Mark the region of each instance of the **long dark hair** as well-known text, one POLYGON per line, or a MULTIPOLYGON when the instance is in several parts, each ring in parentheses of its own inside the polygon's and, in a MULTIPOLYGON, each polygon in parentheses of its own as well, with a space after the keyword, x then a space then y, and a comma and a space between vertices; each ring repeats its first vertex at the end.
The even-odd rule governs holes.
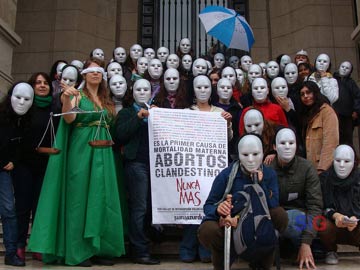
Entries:
MULTIPOLYGON (((53 91, 52 83, 50 77, 47 73, 43 72, 37 72, 33 74, 32 74, 28 81, 28 82, 35 90, 36 81, 38 76, 42 76, 47 82, 49 86, 50 91, 49 92, 48 96, 51 96, 53 91)), ((34 94, 35 96, 35 93, 34 94)))
POLYGON ((67 64, 67 61, 63 60, 58 60, 54 62, 51 68, 50 73, 50 77, 51 81, 52 81, 56 80, 55 76, 57 73, 57 71, 56 70, 59 63, 62 62, 66 64, 67 64))
MULTIPOLYGON (((325 98, 320 92, 320 90, 318 86, 315 82, 311 81, 305 81, 302 85, 302 86, 299 90, 299 92, 305 87, 308 88, 311 93, 313 93, 314 99, 314 103, 310 106, 305 106, 301 101, 300 104, 300 109, 298 113, 299 119, 299 121, 304 133, 306 130, 307 124, 311 121, 314 116, 320 111, 321 106, 325 103, 327 103, 325 98)), ((301 97, 300 92, 299 94, 301 97)))
MULTIPOLYGON (((179 85, 179 86, 176 92, 175 105, 175 109, 182 109, 187 108, 191 105, 188 103, 187 92, 186 83, 182 80, 178 79, 180 80, 179 85)), ((155 96, 155 104, 163 108, 167 106, 165 106, 168 94, 168 93, 164 85, 164 77, 160 82, 160 89, 159 93, 155 96)))
MULTIPOLYGON (((102 106, 111 114, 114 116, 115 114, 115 109, 113 101, 111 100, 109 92, 110 92, 107 88, 106 82, 102 78, 102 80, 98 88, 98 92, 97 95, 98 96, 102 106)), ((95 63, 101 67, 104 68, 104 61, 101 60, 93 57, 85 61, 84 68, 84 69, 88 68, 91 63, 95 63)), ((94 101, 87 88, 86 87, 86 82, 85 85, 83 89, 83 93, 92 101, 94 102, 94 101)))

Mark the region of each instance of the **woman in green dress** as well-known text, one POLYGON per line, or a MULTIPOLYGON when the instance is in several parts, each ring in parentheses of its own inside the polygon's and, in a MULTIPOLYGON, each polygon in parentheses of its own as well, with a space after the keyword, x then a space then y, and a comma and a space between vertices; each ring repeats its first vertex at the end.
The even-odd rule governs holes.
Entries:
POLYGON ((73 110, 76 106, 85 111, 94 111, 90 113, 65 114, 61 120, 57 134, 57 145, 62 151, 58 154, 50 157, 40 197, 29 244, 29 249, 43 254, 43 261, 47 263, 61 262, 67 265, 89 266, 93 264, 112 265, 111 257, 121 256, 125 252, 123 236, 123 227, 113 152, 111 147, 92 147, 88 141, 103 140, 111 140, 107 126, 112 120, 115 113, 114 105, 110 98, 105 82, 105 74, 102 62, 96 59, 90 59, 85 64, 82 72, 85 83, 84 88, 80 91, 74 88, 63 85, 62 108, 63 113, 73 110), (105 118, 107 122, 101 120, 105 118), (104 118, 100 118, 101 114, 104 118))

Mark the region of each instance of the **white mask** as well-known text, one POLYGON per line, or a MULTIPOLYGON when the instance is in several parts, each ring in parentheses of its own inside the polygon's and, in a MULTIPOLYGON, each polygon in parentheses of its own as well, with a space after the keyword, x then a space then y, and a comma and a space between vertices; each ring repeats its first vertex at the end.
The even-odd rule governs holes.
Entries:
POLYGON ((148 103, 151 98, 151 86, 149 81, 145 79, 139 79, 134 83, 133 90, 133 97, 136 103, 141 106, 144 107, 145 103, 148 103))
POLYGON ((237 80, 238 80, 241 86, 243 86, 245 78, 244 73, 241 69, 237 68, 236 70, 235 68, 236 76, 237 76, 237 80))
POLYGON ((78 78, 78 72, 77 68, 76 68, 72 66, 68 66, 63 69, 61 76, 61 82, 71 87, 71 86, 75 86, 76 83, 78 78))
POLYGON ((143 54, 143 49, 139 44, 135 44, 131 46, 130 51, 130 58, 134 61, 139 59, 143 54))
POLYGON ((281 71, 284 71, 286 65, 290 63, 291 63, 291 59, 289 55, 283 55, 281 58, 280 63, 280 67, 281 71))
POLYGON ((352 64, 348 61, 344 61, 346 62, 341 63, 339 69, 339 74, 341 77, 345 77, 349 76, 349 75, 352 70, 352 64))
POLYGON ((222 78, 218 81, 217 86, 217 93, 219 97, 220 100, 226 103, 229 102, 232 96, 233 90, 232 91, 232 86, 231 81, 225 78, 222 78))
POLYGON ((56 72, 59 79, 61 77, 61 73, 63 68, 66 64, 67 63, 61 62, 59 63, 58 64, 56 70, 56 72))
POLYGON ((253 63, 251 57, 247 55, 243 55, 245 56, 242 56, 240 61, 241 63, 241 68, 246 72, 248 71, 251 64, 253 63))
POLYGON ((265 79, 261 78, 257 78, 253 81, 252 86, 252 95, 256 102, 260 103, 264 103, 267 99, 268 93, 268 87, 265 79))
POLYGON ((244 126, 246 133, 253 133, 258 135, 261 136, 263 131, 264 125, 264 120, 262 115, 259 111, 254 109, 251 109, 247 111, 244 116, 244 126))
POLYGON ((272 95, 276 98, 277 97, 287 97, 288 93, 288 87, 287 83, 285 79, 281 77, 274 78, 271 84, 272 95))
POLYGON ((327 71, 328 67, 329 69, 330 61, 330 57, 326 54, 321 54, 316 58, 315 67, 317 71, 327 71))
POLYGON ((170 54, 167 59, 166 62, 167 69, 168 68, 173 68, 177 69, 179 65, 179 57, 175 54, 170 54))
POLYGON ((175 94, 179 86, 180 81, 178 69, 170 68, 166 70, 164 74, 164 86, 168 93, 171 94, 175 94))
POLYGON ((148 66, 148 71, 151 78, 155 79, 159 79, 161 76, 163 72, 163 68, 162 64, 159 59, 155 58, 151 60, 148 66))
POLYGON ((138 57, 137 64, 137 70, 139 75, 143 75, 148 68, 148 59, 145 57, 140 57, 139 59, 138 57))
POLYGON ((160 47, 157 51, 157 58, 163 63, 165 63, 167 58, 169 54, 169 49, 165 47, 160 47))
POLYGON ((123 74, 121 65, 117 62, 113 62, 109 64, 107 68, 107 78, 110 78, 115 75, 120 75, 122 76, 123 74))
POLYGON ((193 83, 194 91, 197 101, 201 103, 207 103, 211 95, 212 88, 211 87, 211 83, 208 77, 203 75, 198 75, 200 76, 195 77, 193 83))
POLYGON ((153 48, 146 48, 144 51, 144 55, 148 60, 149 62, 150 60, 155 58, 155 52, 153 48))
POLYGON ((191 70, 192 60, 192 59, 191 55, 187 54, 183 56, 182 59, 182 65, 184 69, 184 70, 189 71, 191 70))
POLYGON ((114 54, 115 61, 117 61, 119 63, 124 63, 126 60, 126 50, 122 47, 117 47, 116 49, 115 47, 114 54))
POLYGON ((289 163, 294 158, 296 151, 296 136, 294 132, 290 129, 286 128, 283 128, 277 133, 276 138, 276 149, 278 157, 279 160, 285 163, 289 163))
POLYGON ((222 71, 221 77, 223 78, 227 78, 231 82, 232 86, 234 86, 237 78, 235 71, 232 67, 225 67, 222 71))
POLYGON ((271 79, 276 78, 278 76, 279 72, 279 66, 277 62, 275 61, 270 61, 267 63, 266 70, 267 76, 271 79))
POLYGON ((333 163, 336 174, 340 179, 344 179, 348 177, 352 171, 354 166, 355 156, 353 149, 350 146, 346 145, 339 145, 335 150, 334 155, 334 159, 333 163))
POLYGON ((111 77, 109 82, 109 86, 112 93, 116 98, 123 98, 126 92, 127 88, 127 83, 125 79, 122 75, 118 75, 116 74, 111 77))
POLYGON ((78 70, 80 73, 83 69, 83 65, 84 66, 83 62, 82 62, 78 60, 73 60, 71 63, 71 65, 75 66, 78 70))
POLYGON ((289 85, 290 85, 294 84, 297 80, 298 76, 298 69, 295 63, 290 63, 286 65, 284 71, 284 76, 289 85))
POLYGON ((32 87, 27 83, 18 83, 14 88, 12 93, 11 100, 11 105, 15 113, 19 115, 23 115, 26 114, 31 107, 33 102, 34 95, 34 91, 32 87))
POLYGON ((217 53, 216 55, 215 53, 214 60, 214 64, 216 68, 220 69, 224 66, 225 62, 225 58, 223 54, 221 53, 217 53))
POLYGON ((188 38, 184 38, 182 39, 181 40, 179 46, 180 50, 183 54, 187 54, 190 53, 191 47, 191 43, 189 39, 188 38))
POLYGON ((92 55, 93 57, 101 60, 104 61, 104 51, 102 49, 98 48, 97 48, 93 50, 92 55))
POLYGON ((261 166, 263 158, 263 149, 261 140, 256 136, 254 135, 249 134, 241 138, 238 145, 239 159, 241 164, 245 169, 246 170, 251 173, 257 171, 261 166))
POLYGON ((265 62, 260 62, 259 65, 262 69, 262 74, 265 75, 266 73, 266 66, 267 66, 265 62))
POLYGON ((229 59, 229 65, 234 68, 234 69, 239 68, 239 58, 236 56, 231 56, 229 59))
POLYGON ((255 78, 259 78, 262 77, 262 69, 259 65, 255 64, 253 64, 249 67, 248 74, 248 78, 250 83, 252 83, 255 78))
POLYGON ((205 60, 201 58, 197 58, 193 63, 192 69, 193 75, 194 77, 200 75, 205 75, 207 74, 207 70, 208 66, 207 65, 206 60, 205 60))

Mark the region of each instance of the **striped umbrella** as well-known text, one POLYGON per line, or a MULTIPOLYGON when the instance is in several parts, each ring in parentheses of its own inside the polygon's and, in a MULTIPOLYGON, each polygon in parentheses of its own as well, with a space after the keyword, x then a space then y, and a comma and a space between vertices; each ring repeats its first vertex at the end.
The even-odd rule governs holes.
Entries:
POLYGON ((208 6, 200 12, 199 17, 207 33, 221 41, 226 47, 236 49, 240 49, 249 52, 254 42, 254 36, 252 30, 250 26, 247 22, 244 17, 235 12, 234 10, 223 7, 217 6, 208 6))

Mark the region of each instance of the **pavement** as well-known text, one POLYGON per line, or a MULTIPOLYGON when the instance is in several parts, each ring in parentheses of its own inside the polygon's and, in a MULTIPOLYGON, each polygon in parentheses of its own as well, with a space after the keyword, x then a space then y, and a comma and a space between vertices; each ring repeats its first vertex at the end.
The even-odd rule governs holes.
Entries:
MULTIPOLYGON (((104 269, 108 270, 113 269, 136 270, 208 270, 213 270, 211 263, 210 264, 198 262, 190 263, 183 263, 174 257, 163 258, 160 265, 149 266, 145 265, 133 264, 129 258, 120 258, 115 260, 116 264, 113 266, 94 266, 89 268, 65 266, 61 265, 44 265, 43 263, 32 260, 30 257, 26 259, 26 267, 22 268, 16 268, 17 269, 40 269, 44 270, 49 269, 62 269, 66 270, 79 269, 86 269, 90 270, 97 269, 104 269)), ((360 253, 349 253, 345 254, 340 254, 339 263, 338 265, 329 265, 319 262, 317 264, 317 270, 333 270, 337 269, 342 270, 355 270, 360 268, 360 253)), ((230 268, 233 270, 240 270, 249 269, 248 264, 243 261, 238 261, 230 268)), ((299 268, 290 264, 292 263, 283 260, 281 264, 281 270, 294 270, 299 268)), ((16 269, 13 267, 4 265, 2 260, 0 260, 0 270, 16 269)), ((275 270, 275 267, 272 268, 275 270)))

